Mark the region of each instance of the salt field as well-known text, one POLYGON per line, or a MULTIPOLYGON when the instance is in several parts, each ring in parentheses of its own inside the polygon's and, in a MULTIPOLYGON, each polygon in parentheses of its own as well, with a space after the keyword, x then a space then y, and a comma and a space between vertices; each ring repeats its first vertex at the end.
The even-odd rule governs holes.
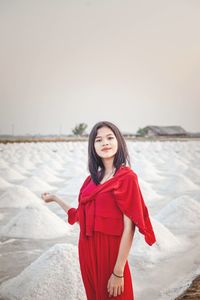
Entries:
MULTIPOLYGON (((46 192, 54 193, 66 200, 72 207, 77 207, 79 189, 88 174, 87 165, 87 142, 59 142, 55 143, 24 143, 0 144, 0 293, 0 300, 86 300, 84 289, 79 268, 78 250, 79 224, 69 225, 64 211, 55 203, 46 204, 40 197, 41 193, 46 192)), ((129 151, 131 159, 131 167, 137 173, 142 193, 148 208, 157 241, 152 247, 146 244, 143 237, 136 228, 135 235, 128 259, 132 275, 135 300, 172 300, 179 295, 200 272, 200 141, 149 141, 137 142, 127 141, 129 151)))

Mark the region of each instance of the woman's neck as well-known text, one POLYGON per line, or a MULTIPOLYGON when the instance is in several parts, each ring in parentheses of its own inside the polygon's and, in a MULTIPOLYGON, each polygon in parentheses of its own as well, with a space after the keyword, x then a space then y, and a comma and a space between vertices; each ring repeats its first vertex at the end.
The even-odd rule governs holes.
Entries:
POLYGON ((108 160, 104 160, 103 162, 105 170, 105 175, 110 173, 114 169, 113 160, 114 159, 110 160, 112 159, 108 160))

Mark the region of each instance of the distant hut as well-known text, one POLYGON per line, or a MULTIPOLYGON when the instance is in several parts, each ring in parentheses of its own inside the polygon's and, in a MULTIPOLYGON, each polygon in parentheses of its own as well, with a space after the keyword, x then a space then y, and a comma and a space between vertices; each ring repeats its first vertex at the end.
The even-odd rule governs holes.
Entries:
POLYGON ((184 137, 188 136, 187 130, 186 132, 181 126, 147 126, 143 128, 143 132, 145 132, 145 136, 167 136, 180 137, 184 137))
POLYGON ((123 131, 122 134, 124 137, 125 138, 131 138, 135 136, 136 135, 130 132, 123 131))

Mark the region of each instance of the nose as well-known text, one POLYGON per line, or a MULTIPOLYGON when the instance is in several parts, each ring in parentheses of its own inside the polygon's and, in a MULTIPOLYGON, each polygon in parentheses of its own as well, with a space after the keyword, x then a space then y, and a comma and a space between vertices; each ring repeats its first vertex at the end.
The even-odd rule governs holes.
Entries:
POLYGON ((103 142, 103 146, 108 145, 108 141, 106 140, 104 141, 103 142))

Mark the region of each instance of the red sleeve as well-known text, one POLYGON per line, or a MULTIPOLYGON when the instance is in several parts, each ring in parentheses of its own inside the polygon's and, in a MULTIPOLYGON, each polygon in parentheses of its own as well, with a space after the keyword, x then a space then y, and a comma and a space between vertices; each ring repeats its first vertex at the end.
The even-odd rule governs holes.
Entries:
MULTIPOLYGON (((73 207, 69 209, 67 213, 68 217, 67 221, 68 221, 69 224, 73 225, 74 223, 79 221, 79 205, 78 206, 78 208, 73 208, 73 207)), ((79 204, 80 199, 80 196, 83 189, 88 183, 90 179, 90 174, 85 180, 79 192, 78 198, 78 202, 79 204)))
POLYGON ((151 222, 149 216, 148 210, 145 203, 139 186, 137 174, 133 172, 131 172, 118 181, 116 188, 115 187, 114 192, 118 206, 123 213, 127 215, 138 228, 139 232, 143 234, 146 242, 151 246, 156 240, 151 222))

